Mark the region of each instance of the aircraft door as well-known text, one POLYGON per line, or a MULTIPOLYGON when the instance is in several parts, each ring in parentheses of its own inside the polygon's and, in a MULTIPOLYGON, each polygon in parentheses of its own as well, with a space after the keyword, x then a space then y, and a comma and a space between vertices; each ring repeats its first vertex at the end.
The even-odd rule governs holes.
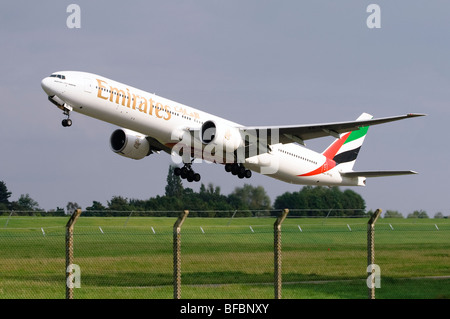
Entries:
POLYGON ((92 93, 93 86, 92 85, 92 81, 90 79, 86 78, 84 80, 84 91, 88 93, 92 93))
POLYGON ((326 172, 327 170, 328 172, 328 161, 326 161, 323 166, 322 169, 322 173, 326 172))

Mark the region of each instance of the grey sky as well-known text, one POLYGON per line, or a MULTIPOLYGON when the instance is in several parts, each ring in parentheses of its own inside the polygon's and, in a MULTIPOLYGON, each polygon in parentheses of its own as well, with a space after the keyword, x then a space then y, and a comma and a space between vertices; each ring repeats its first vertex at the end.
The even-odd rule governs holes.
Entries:
MULTIPOLYGON (((71 200, 86 208, 96 199, 104 204, 115 195, 143 199, 163 194, 170 157, 164 153, 136 161, 115 155, 109 148, 109 137, 115 126, 74 113, 71 117, 74 123, 70 129, 61 127, 62 113, 48 101, 40 86, 41 79, 54 71, 75 70, 96 73, 232 120, 245 125, 272 125, 303 124, 356 119, 364 111, 379 117, 415 112, 428 113, 428 117, 408 120, 371 128, 355 166, 356 170, 387 169, 412 169, 421 173, 415 176, 369 179, 365 188, 352 188, 366 199, 368 209, 395 209, 406 215, 416 209, 425 209, 431 217, 439 211, 449 215, 448 184, 450 178, 447 164, 450 152, 447 146, 450 92, 449 1, 191 1, 11 1, 2 3, 0 13, 0 104, 0 179, 5 181, 15 200, 26 192, 45 209, 64 207, 71 200), (81 6, 81 29, 68 29, 66 8, 71 2, 81 6), (381 29, 368 29, 366 8, 371 2, 381 6, 381 29)), ((298 191, 301 186, 287 184, 255 173, 251 180, 240 180, 224 171, 222 166, 204 163, 194 167, 202 176, 202 182, 220 186, 224 195, 245 183, 264 186, 272 200, 286 191, 298 191)), ((306 143, 308 147, 321 152, 332 141, 332 137, 306 143)), ((200 183, 188 185, 197 191, 200 183)))

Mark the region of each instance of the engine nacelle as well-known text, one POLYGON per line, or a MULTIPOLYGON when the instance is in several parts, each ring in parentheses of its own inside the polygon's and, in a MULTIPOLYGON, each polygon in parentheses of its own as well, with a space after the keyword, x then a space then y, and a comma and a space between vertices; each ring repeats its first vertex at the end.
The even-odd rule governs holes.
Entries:
POLYGON ((112 151, 120 155, 130 158, 138 160, 143 158, 151 154, 151 148, 149 143, 145 136, 137 132, 125 129, 118 129, 113 132, 110 138, 110 144, 112 151))
POLYGON ((226 125, 212 121, 206 121, 201 128, 201 142, 208 145, 213 144, 217 151, 221 150, 225 153, 228 152, 232 152, 236 150, 245 144, 241 136, 240 132, 238 128, 226 125))

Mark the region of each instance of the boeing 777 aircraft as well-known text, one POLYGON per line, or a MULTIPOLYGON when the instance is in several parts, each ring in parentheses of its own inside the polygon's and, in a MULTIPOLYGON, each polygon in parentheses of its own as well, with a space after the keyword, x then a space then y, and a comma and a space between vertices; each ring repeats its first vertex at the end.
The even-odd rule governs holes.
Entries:
POLYGON ((203 160, 223 164, 226 171, 241 178, 250 178, 253 171, 290 183, 309 185, 321 185, 364 186, 368 177, 415 174, 415 171, 353 171, 353 167, 368 130, 369 126, 420 116, 424 114, 412 114, 374 119, 369 114, 364 113, 354 121, 306 125, 276 126, 244 126, 199 110, 138 89, 95 74, 73 71, 55 72, 42 80, 41 85, 51 102, 63 111, 66 118, 61 122, 64 127, 71 126, 70 112, 74 111, 122 127, 113 132, 110 138, 111 149, 116 153, 136 160, 161 151, 174 155, 184 166, 175 168, 175 173, 190 182, 200 180, 200 175, 193 170, 192 163, 203 160), (305 140, 332 135, 336 140, 320 154, 305 147, 305 140))

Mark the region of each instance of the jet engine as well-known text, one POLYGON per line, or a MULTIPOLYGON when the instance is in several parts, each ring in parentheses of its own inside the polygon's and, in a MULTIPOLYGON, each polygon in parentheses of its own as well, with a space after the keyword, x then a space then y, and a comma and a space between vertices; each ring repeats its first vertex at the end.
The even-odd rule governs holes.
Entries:
POLYGON ((238 128, 230 126, 215 122, 210 120, 204 123, 201 128, 201 141, 206 145, 212 144, 216 147, 216 152, 221 150, 225 153, 229 152, 233 152, 245 144, 242 138, 238 128))
POLYGON ((127 129, 116 129, 112 134, 110 138, 110 144, 112 151, 122 156, 138 160, 144 158, 152 153, 150 145, 148 141, 145 136, 137 132, 132 131, 127 129))

